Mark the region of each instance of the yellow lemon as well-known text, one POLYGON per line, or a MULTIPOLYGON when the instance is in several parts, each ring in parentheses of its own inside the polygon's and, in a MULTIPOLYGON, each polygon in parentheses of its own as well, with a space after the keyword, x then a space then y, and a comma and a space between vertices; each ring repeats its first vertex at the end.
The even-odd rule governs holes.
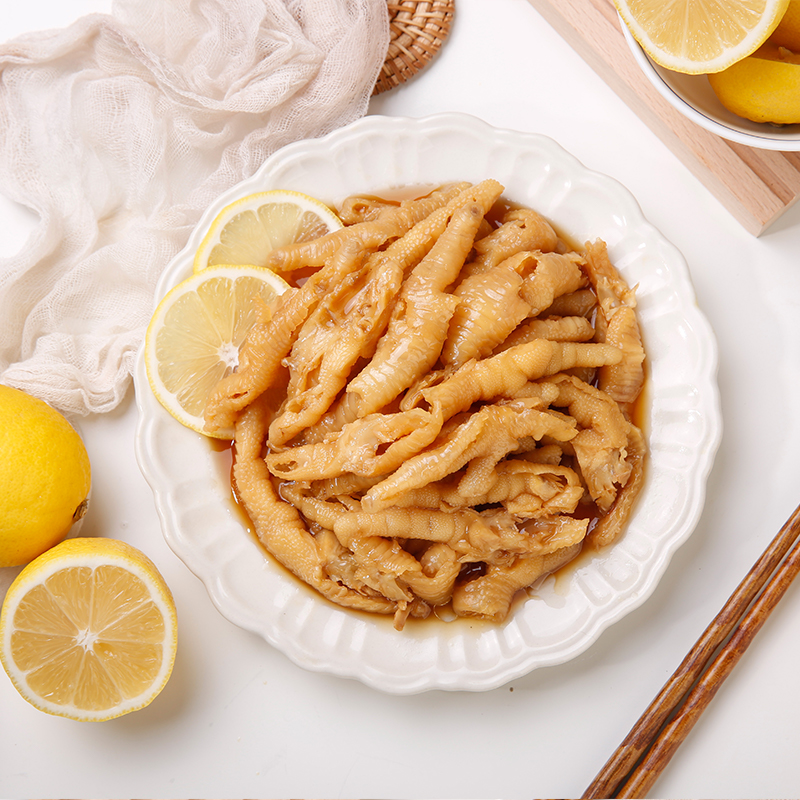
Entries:
POLYGON ((26 566, 8 589, 0 616, 0 661, 20 694, 35 707, 47 713, 82 721, 104 721, 147 706, 162 690, 172 671, 177 643, 177 619, 172 595, 152 561, 139 550, 118 540, 97 538, 72 538, 60 543, 26 566))
POLYGON ((800 53, 800 0, 790 0, 787 10, 771 35, 769 41, 776 45, 784 47, 796 53, 800 53))
POLYGON ((669 3, 662 0, 614 0, 617 10, 634 37, 652 60, 664 67, 681 73, 696 74, 718 72, 755 51, 773 31, 786 11, 790 0, 731 0, 725 3, 718 0, 675 0, 669 3))
MULTIPOLYGON (((271 307, 289 285, 269 269, 247 265, 220 265, 208 267, 197 272, 168 292, 158 305, 147 328, 144 346, 144 358, 148 380, 155 395, 164 407, 181 423, 198 432, 205 434, 203 412, 210 393, 218 381, 238 366, 239 349, 248 331, 266 307, 271 307)), ((209 434, 217 438, 231 438, 233 431, 222 430, 209 434)))
POLYGON ((268 255, 273 249, 295 243, 311 240, 344 226, 336 214, 322 202, 302 193, 283 190, 275 190, 248 195, 226 206, 213 221, 195 256, 194 265, 195 271, 214 265, 233 264, 264 266, 268 255))
POLYGON ((86 511, 91 483, 91 471, 89 457, 80 436, 64 416, 41 400, 14 388, 0 385, 0 418, 2 422, 2 434, 0 438, 0 567, 16 566, 26 564, 66 537, 72 527, 86 511))
POLYGON ((760 123, 787 124, 800 123, 800 56, 768 43, 754 54, 738 62, 722 72, 708 76, 710 84, 723 105, 738 116, 760 123))

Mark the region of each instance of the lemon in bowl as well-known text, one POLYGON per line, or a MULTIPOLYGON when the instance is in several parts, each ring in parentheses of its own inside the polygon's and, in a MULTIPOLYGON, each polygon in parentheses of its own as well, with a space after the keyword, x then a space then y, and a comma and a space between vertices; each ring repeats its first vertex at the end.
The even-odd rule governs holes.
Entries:
POLYGON ((755 122, 776 125, 800 125, 800 53, 794 53, 786 48, 767 42, 753 54, 739 61, 722 71, 708 76, 709 83, 722 104, 730 111, 738 116, 755 122))
POLYGON ((800 53, 800 0, 790 0, 789 4, 786 11, 775 29, 769 38, 777 46, 786 48, 796 53, 800 53))
POLYGON ((729 141, 755 148, 780 151, 800 151, 800 123, 775 124, 775 120, 768 121, 750 119, 726 107, 714 89, 709 76, 737 69, 736 65, 744 59, 754 59, 756 51, 779 36, 793 36, 800 26, 793 23, 796 15, 800 21, 800 0, 742 0, 722 6, 702 1, 692 4, 696 16, 682 15, 680 10, 649 0, 614 0, 620 15, 622 31, 634 59, 645 77, 662 98, 685 117, 702 128, 729 141), (727 44, 716 35, 711 37, 716 42, 717 52, 711 57, 691 53, 689 42, 704 40, 703 24, 709 25, 716 31, 738 31, 727 44), (667 48, 668 35, 653 33, 648 39, 631 20, 632 14, 641 17, 649 24, 673 22, 678 29, 667 48), (664 47, 674 52, 672 58, 663 56, 664 47), (661 43, 661 47, 652 43, 654 38, 661 43))

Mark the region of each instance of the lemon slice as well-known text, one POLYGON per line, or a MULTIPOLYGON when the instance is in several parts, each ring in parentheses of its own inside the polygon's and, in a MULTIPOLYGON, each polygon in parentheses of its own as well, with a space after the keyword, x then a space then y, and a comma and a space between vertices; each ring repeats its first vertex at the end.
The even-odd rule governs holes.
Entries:
POLYGON ((768 37, 779 23, 789 4, 789 0, 667 0, 614 0, 617 10, 634 37, 652 60, 664 67, 681 73, 696 74, 718 72, 755 51, 768 37))
POLYGON ((47 713, 82 721, 104 721, 146 707, 164 687, 172 671, 177 643, 177 619, 172 595, 154 564, 140 550, 117 540, 97 538, 66 539, 30 563, 19 574, 7 592, 0 616, 0 661, 20 694, 35 707, 47 713))
POLYGON ((283 279, 267 269, 250 265, 221 265, 207 268, 192 275, 168 292, 158 305, 147 328, 144 347, 144 358, 147 376, 154 394, 165 408, 181 423, 198 432, 218 438, 232 438, 232 430, 223 430, 207 433, 204 429, 203 411, 211 391, 218 381, 234 370, 238 364, 239 349, 248 331, 259 316, 258 297, 269 307, 290 287, 283 279))
POLYGON ((248 195, 226 206, 215 218, 195 255, 194 266, 195 271, 219 264, 265 265, 268 254, 274 249, 294 243, 311 240, 344 226, 330 207, 312 197, 295 191, 275 190, 248 195))

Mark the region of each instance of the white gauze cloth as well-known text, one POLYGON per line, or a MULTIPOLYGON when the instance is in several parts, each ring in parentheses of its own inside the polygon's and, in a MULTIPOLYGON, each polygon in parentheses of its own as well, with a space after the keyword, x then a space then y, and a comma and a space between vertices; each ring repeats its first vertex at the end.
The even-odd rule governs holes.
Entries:
POLYGON ((320 136, 365 114, 370 95, 389 45, 387 0, 117 0, 111 14, 89 14, 66 29, 29 34, 0 46, 0 192, 37 213, 40 220, 23 249, 13 257, 0 259, 0 382, 28 391, 65 412, 79 414, 111 410, 123 398, 153 305, 155 284, 163 269, 184 244, 204 208, 223 191, 253 173, 272 152, 292 141, 320 136))

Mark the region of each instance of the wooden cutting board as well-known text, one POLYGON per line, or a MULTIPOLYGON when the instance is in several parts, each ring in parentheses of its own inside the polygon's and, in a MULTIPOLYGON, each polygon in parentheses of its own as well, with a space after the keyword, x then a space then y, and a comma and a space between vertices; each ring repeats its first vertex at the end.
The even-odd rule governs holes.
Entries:
POLYGON ((662 98, 639 68, 622 33, 620 20, 611 0, 528 0, 542 16, 638 115, 748 231, 758 236, 768 229, 800 196, 800 153, 769 151, 746 147, 720 138, 687 119, 662 98))

